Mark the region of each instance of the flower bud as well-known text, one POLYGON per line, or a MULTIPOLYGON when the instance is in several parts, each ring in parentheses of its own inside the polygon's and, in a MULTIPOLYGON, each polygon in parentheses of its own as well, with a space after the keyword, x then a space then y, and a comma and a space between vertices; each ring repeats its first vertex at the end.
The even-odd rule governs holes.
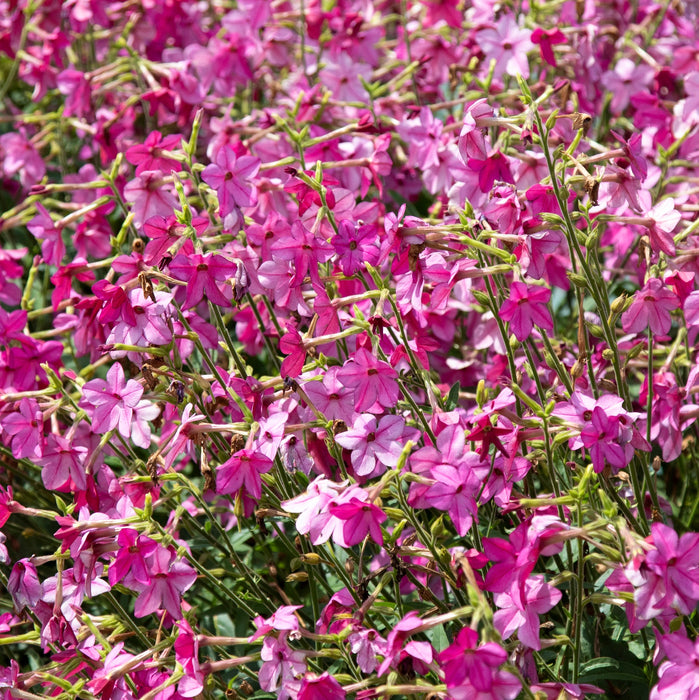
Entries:
POLYGON ((318 566, 321 562, 321 558, 317 553, 311 552, 309 553, 303 554, 300 558, 303 563, 313 566, 318 566))
POLYGON ((618 315, 624 312, 627 307, 627 300, 629 305, 634 301, 628 297, 626 293, 624 293, 615 299, 611 304, 611 311, 613 315, 618 315))
POLYGON ((565 273, 569 279, 575 286, 579 288, 584 289, 588 288, 588 284, 587 279, 583 276, 569 271, 565 273))
POLYGON ((482 406, 486 403, 488 396, 485 381, 482 379, 478 382, 476 394, 476 398, 478 406, 482 408, 482 406))
POLYGON ((308 579, 308 573, 300 571, 291 574, 286 577, 285 582, 306 582, 308 579))

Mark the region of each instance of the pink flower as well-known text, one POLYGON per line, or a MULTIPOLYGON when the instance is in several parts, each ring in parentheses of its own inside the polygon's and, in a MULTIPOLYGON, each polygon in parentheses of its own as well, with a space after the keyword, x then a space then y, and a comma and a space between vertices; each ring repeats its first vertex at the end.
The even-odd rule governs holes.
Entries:
POLYGON ((174 645, 176 662, 181 665, 185 674, 178 684, 178 693, 184 697, 196 697, 200 695, 204 686, 204 674, 201 669, 198 656, 199 650, 199 642, 197 634, 185 619, 180 619, 177 624, 177 633, 174 645))
POLYGON ((134 215, 134 224, 139 227, 146 221, 154 216, 169 217, 179 205, 178 201, 172 191, 172 186, 163 182, 163 173, 158 170, 153 171, 143 171, 127 184, 124 188, 124 199, 132 204, 132 211, 134 215))
POLYGON ((478 633, 473 629, 466 627, 461 629, 453 643, 439 655, 439 661, 443 671, 450 699, 459 700, 467 700, 475 698, 494 700, 512 700, 519 694, 521 684, 515 675, 499 669, 507 660, 507 652, 493 641, 478 646, 478 633))
POLYGON ((136 166, 136 175, 140 175, 142 172, 158 170, 166 173, 172 170, 179 170, 179 165, 177 161, 163 156, 162 151, 172 151, 179 148, 183 138, 177 134, 172 134, 165 137, 158 131, 152 131, 147 137, 143 144, 139 144, 129 147, 125 154, 127 160, 136 166))
POLYGON ((253 205, 256 201, 255 188, 248 182, 257 175, 261 163, 260 159, 252 156, 237 156, 234 147, 227 145, 218 151, 215 157, 215 162, 207 166, 202 172, 202 179, 216 191, 219 199, 219 212, 221 216, 225 217, 234 211, 235 207, 247 207, 253 205))
POLYGON ((603 84, 612 96, 610 108, 614 115, 620 115, 628 105, 632 94, 639 92, 651 82, 654 73, 653 68, 644 62, 636 63, 629 58, 623 56, 617 62, 613 70, 607 71, 603 76, 603 84))
POLYGON ((86 409, 92 421, 92 428, 94 432, 101 434, 117 429, 123 437, 130 438, 138 445, 145 448, 150 444, 150 429, 146 421, 152 420, 160 414, 160 409, 146 400, 142 401, 143 388, 136 380, 125 381, 124 371, 119 363, 114 363, 109 369, 106 379, 94 379, 83 386, 83 398, 80 403, 81 407, 86 409))
POLYGON ((27 189, 38 183, 46 173, 46 168, 41 157, 33 145, 22 132, 9 132, 0 136, 0 165, 6 176, 11 177, 18 173, 23 187, 27 189))
POLYGON ((543 287, 532 286, 519 282, 512 282, 509 299, 505 301, 500 310, 500 315, 502 319, 510 323, 510 329, 521 343, 532 333, 534 324, 548 331, 553 331, 553 322, 547 305, 551 295, 550 289, 543 287))
POLYGON ((681 219, 681 214, 675 207, 673 198, 665 198, 660 201, 646 213, 646 218, 650 219, 647 223, 652 251, 661 251, 674 257, 676 250, 674 242, 673 233, 681 219))
POLYGON ((56 225, 49 213, 43 205, 37 202, 36 206, 38 214, 28 222, 27 227, 34 237, 42 241, 41 250, 45 262, 51 265, 60 265, 65 253, 65 245, 62 239, 62 229, 56 225))
POLYGON ((193 585, 197 577, 196 573, 190 565, 176 557, 174 550, 169 548, 159 547, 151 556, 148 561, 148 571, 150 579, 148 584, 138 584, 134 586, 140 593, 135 604, 134 611, 135 617, 143 617, 160 609, 165 609, 175 619, 182 618, 181 607, 182 602, 181 595, 193 585))
POLYGON ((553 45, 566 43, 566 38, 562 31, 557 27, 547 30, 537 27, 533 32, 531 36, 531 40, 534 44, 539 45, 541 56, 544 60, 552 66, 556 67, 557 64, 553 50, 553 45))
POLYGON ((345 364, 338 373, 338 379, 344 386, 355 389, 355 410, 376 413, 383 412, 383 408, 394 406, 398 398, 399 392, 397 381, 397 372, 385 362, 377 360, 366 348, 360 348, 355 353, 345 364))
POLYGON ((220 290, 224 281, 233 277, 237 269, 236 265, 224 255, 178 254, 169 266, 172 276, 187 283, 185 299, 182 308, 186 309, 194 307, 206 297, 210 301, 218 306, 230 307, 231 288, 227 285, 225 294, 220 290))
POLYGON ((360 63, 352 59, 345 51, 333 57, 329 57, 320 73, 322 84, 332 92, 334 99, 349 102, 355 101, 360 102, 365 102, 367 98, 367 92, 360 79, 360 75, 365 81, 370 81, 372 73, 371 67, 364 63, 360 63))
POLYGON ((329 509, 331 515, 345 522, 343 529, 344 546, 352 546, 359 543, 369 534, 372 540, 379 545, 383 545, 383 536, 380 525, 388 517, 381 509, 373 504, 354 497, 348 501, 337 505, 330 504, 329 509))
POLYGON ((57 490, 61 491, 71 488, 82 492, 87 486, 87 477, 84 463, 88 448, 77 444, 58 434, 50 434, 47 438, 42 457, 36 461, 42 465, 42 479, 45 487, 50 490, 57 490))
POLYGON ((369 413, 358 416, 351 429, 336 435, 334 440, 345 449, 352 450, 351 457, 352 465, 357 475, 362 476, 377 476, 384 472, 386 467, 396 467, 402 450, 402 444, 400 440, 404 432, 405 424, 401 416, 385 415, 377 422, 377 418, 369 413))
POLYGON ((468 453, 457 466, 446 464, 439 465, 430 471, 430 475, 436 482, 424 493, 424 498, 427 505, 443 511, 447 511, 459 535, 464 537, 471 528, 474 518, 477 518, 477 510, 476 497, 482 485, 474 470, 474 464, 480 464, 480 459, 476 453, 468 453))
POLYGON ((672 322, 670 312, 679 307, 679 301, 676 295, 664 285, 663 281, 658 278, 650 278, 642 289, 634 293, 634 301, 621 318, 624 333, 638 333, 648 328, 654 335, 664 335, 669 332, 672 322))
POLYGON ((313 674, 308 674, 303 680, 296 700, 344 700, 347 695, 336 679, 326 672, 317 677, 313 674))
POLYGON ((17 459, 29 457, 40 458, 43 452, 43 415, 36 400, 32 398, 24 398, 19 401, 18 409, 10 413, 0 417, 0 425, 3 431, 12 437, 11 445, 13 456, 17 459))
POLYGON ((661 523, 652 523, 651 528, 651 541, 655 546, 640 563, 631 563, 626 570, 627 577, 635 587, 634 597, 637 607, 637 616, 648 620, 658 616, 665 610, 670 608, 686 616, 693 611, 699 601, 699 533, 689 532, 679 536, 672 528, 661 523))
POLYGON ((342 220, 338 226, 338 232, 332 240, 332 244, 337 254, 342 273, 349 277, 362 269, 365 263, 375 265, 378 259, 379 251, 377 244, 376 226, 366 225, 359 226, 352 221, 342 220))
POLYGON ((492 60, 496 61, 494 77, 499 78, 505 75, 514 77, 519 74, 525 79, 529 77, 529 67, 527 54, 533 47, 531 40, 532 31, 518 27, 514 14, 508 12, 493 27, 484 29, 478 32, 476 40, 485 55, 485 72, 487 73, 492 60))
POLYGON ((693 699, 699 696, 699 674, 696 670, 699 666, 699 639, 691 640, 687 638, 686 630, 683 628, 670 634, 664 635, 658 635, 658 654, 665 658, 658 669, 658 683, 652 690, 650 694, 650 700, 693 699))
POLYGON ((357 664, 364 673, 370 674, 374 672, 379 665, 378 656, 386 656, 386 640, 381 637, 375 629, 361 629, 350 635, 348 639, 352 653, 356 654, 357 664))
POLYGON ((243 487, 248 495, 255 499, 260 499, 262 485, 260 475, 271 470, 273 463, 269 458, 260 453, 244 449, 236 452, 227 460, 218 467, 216 474, 216 489, 219 494, 237 494, 243 487))
POLYGON ((519 641, 533 649, 539 650, 541 646, 539 638, 539 615, 547 612, 559 602, 562 596, 561 592, 545 582, 543 575, 537 575, 528 578, 525 583, 523 595, 521 595, 518 585, 514 595, 504 592, 495 594, 494 601, 500 610, 495 612, 493 622, 503 639, 507 639, 517 630, 519 641))
POLYGON ((35 564, 29 559, 22 559, 13 566, 7 581, 7 589, 14 601, 17 611, 21 610, 25 606, 32 610, 43 596, 43 590, 41 582, 40 582, 35 564))
POLYGON ((282 634, 279 638, 268 636, 264 640, 261 652, 262 665, 259 672, 259 678, 260 688, 268 692, 276 692, 277 699, 282 700, 292 697, 296 697, 301 683, 297 678, 306 671, 305 653, 300 650, 294 650, 288 645, 286 634, 282 634))

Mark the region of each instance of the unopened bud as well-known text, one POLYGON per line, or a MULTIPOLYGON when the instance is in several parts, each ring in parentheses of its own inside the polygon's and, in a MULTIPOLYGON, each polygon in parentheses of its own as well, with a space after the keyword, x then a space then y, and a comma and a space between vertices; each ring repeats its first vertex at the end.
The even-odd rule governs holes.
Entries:
POLYGON ((309 553, 303 554, 300 558, 303 563, 313 566, 318 566, 321 562, 321 558, 317 553, 311 552, 309 553))
POLYGON ((630 304, 634 301, 628 297, 626 293, 624 293, 615 299, 611 304, 611 312, 616 315, 621 314, 627 307, 627 300, 630 304))
POLYGON ((293 573, 286 577, 285 582, 304 582, 308 580, 308 574, 301 571, 293 573))
POLYGON ((488 393, 486 387, 485 382, 482 378, 478 383, 477 387, 476 396, 478 406, 482 408, 487 400, 488 393))
POLYGON ((615 355, 614 351, 609 348, 605 348, 602 352, 602 355, 604 359, 610 362, 614 359, 615 355))
POLYGON ((564 222, 560 215, 549 212, 540 212, 539 217, 544 223, 557 226, 562 226, 564 222))
POLYGON ((641 342, 630 349, 628 353, 626 354, 626 358, 627 362, 638 357, 642 353, 645 348, 645 343, 641 342))
POLYGON ((478 303, 483 306, 489 306, 490 301, 489 296, 485 293, 481 291, 477 290, 472 290, 472 294, 478 303))
POLYGON ((586 237, 585 244, 586 248, 592 248, 596 247, 599 241, 601 235, 601 231, 598 226, 595 230, 586 237))
POLYGON ((583 276, 579 274, 568 271, 566 274, 570 281, 577 287, 583 289, 587 289, 588 285, 587 279, 583 276))

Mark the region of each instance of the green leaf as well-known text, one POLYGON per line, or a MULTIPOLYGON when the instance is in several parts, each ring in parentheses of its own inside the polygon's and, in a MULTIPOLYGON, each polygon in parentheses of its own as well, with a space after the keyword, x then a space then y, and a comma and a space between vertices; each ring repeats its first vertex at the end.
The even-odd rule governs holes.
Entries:
POLYGON ((459 393, 461 388, 458 380, 450 389, 446 398, 445 405, 445 410, 450 411, 454 410, 458 405, 459 393))

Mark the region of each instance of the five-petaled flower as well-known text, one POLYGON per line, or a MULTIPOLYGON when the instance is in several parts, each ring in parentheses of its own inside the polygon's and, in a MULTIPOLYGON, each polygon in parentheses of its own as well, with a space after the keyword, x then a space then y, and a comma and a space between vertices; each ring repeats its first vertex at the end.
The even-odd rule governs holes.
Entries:
POLYGON ((503 304, 500 310, 500 317, 510 323, 510 330, 520 342, 524 341, 531 333, 535 325, 547 331, 553 331, 553 322, 547 305, 551 295, 551 290, 545 287, 534 286, 519 282, 513 282, 510 289, 510 296, 503 304))

